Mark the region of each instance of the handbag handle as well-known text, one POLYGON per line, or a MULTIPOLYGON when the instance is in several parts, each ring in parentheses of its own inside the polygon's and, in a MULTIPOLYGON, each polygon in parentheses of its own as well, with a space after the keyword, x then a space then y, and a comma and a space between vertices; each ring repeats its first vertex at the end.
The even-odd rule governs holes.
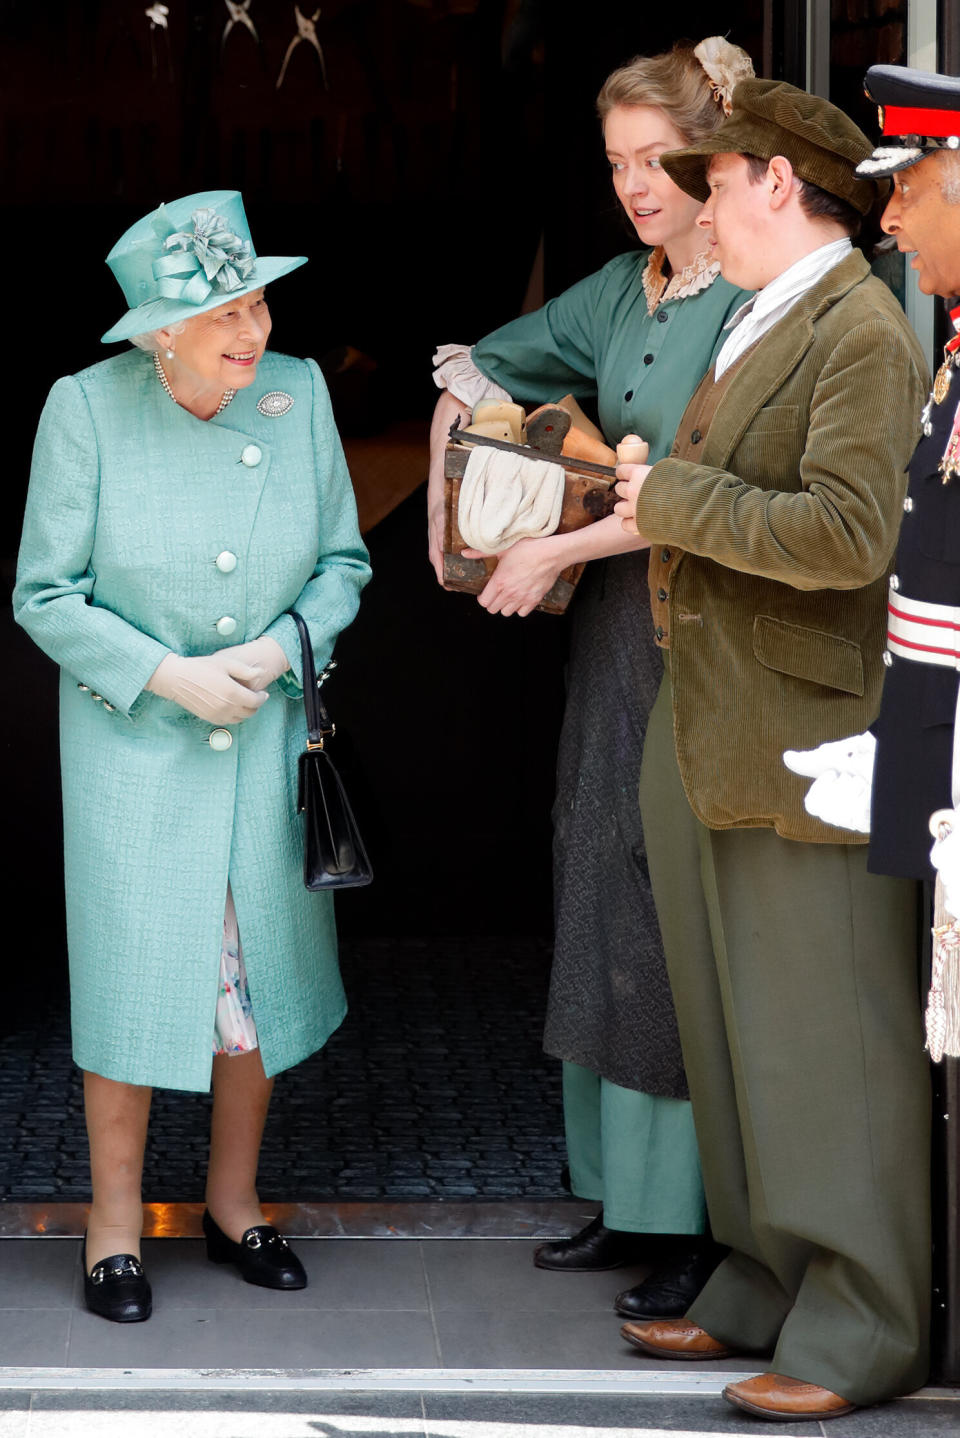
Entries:
POLYGON ((302 616, 292 608, 289 613, 297 628, 301 647, 304 701, 308 734, 307 749, 323 749, 325 739, 333 737, 337 728, 330 717, 319 689, 336 665, 336 660, 330 659, 317 679, 312 646, 307 626, 302 616))

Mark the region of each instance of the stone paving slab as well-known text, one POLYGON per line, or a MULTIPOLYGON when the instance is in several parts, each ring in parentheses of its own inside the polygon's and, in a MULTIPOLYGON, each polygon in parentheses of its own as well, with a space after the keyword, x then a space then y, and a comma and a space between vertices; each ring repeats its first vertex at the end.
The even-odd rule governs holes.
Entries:
MULTIPOLYGON (((202 1438, 540 1438, 666 1438, 670 1435, 760 1434, 757 1422, 722 1401, 722 1385, 749 1372, 741 1358, 703 1365, 659 1364, 623 1344, 609 1303, 617 1288, 642 1276, 643 1268, 578 1276, 534 1270, 530 1240, 337 1239, 297 1241, 311 1282, 301 1293, 277 1294, 244 1285, 232 1268, 208 1265, 200 1240, 151 1239, 143 1247, 155 1294, 155 1314, 147 1324, 113 1326, 82 1309, 78 1239, 0 1241, 0 1438, 202 1438)), ((936 1438, 960 1431, 960 1391, 933 1391, 831 1422, 826 1438, 936 1438)), ((783 1424, 778 1431, 804 1438, 825 1434, 820 1424, 783 1424)))

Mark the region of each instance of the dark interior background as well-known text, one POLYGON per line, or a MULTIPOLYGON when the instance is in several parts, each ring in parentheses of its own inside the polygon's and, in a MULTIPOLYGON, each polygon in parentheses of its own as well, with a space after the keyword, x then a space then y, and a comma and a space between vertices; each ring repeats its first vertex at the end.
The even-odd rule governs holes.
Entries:
MULTIPOLYGON (((254 0, 249 10, 260 40, 238 25, 224 38, 228 12, 221 0, 169 0, 166 26, 151 23, 144 0, 89 0, 83 4, 0 2, 0 171, 4 209, 7 433, 0 503, 0 658, 7 681, 2 740, 8 823, 5 870, 16 946, 0 1023, 10 1029, 62 984, 64 968, 55 669, 12 624, 9 601, 33 431, 52 380, 107 356, 97 337, 125 308, 102 258, 124 229, 161 200, 208 188, 240 188, 260 253, 307 253, 312 261, 271 293, 275 348, 317 357, 326 371, 344 439, 428 419, 433 403, 429 356, 437 343, 472 340, 633 245, 611 194, 593 100, 606 73, 635 54, 723 31, 751 52, 758 72, 802 81, 800 1, 685 5, 682 32, 669 10, 596 0, 589 6, 534 0, 325 0, 315 28, 325 61, 305 42, 292 49, 282 87, 276 83, 297 23, 293 4, 254 0)), ((425 559, 422 486, 368 535, 375 573, 357 621, 343 638, 329 701, 340 725, 339 755, 352 772, 378 872, 375 886, 340 902, 341 930, 356 935, 550 934, 550 814, 567 636, 562 618, 491 619, 469 597, 440 592, 425 559)), ((884 0, 855 0, 857 24, 899 23, 901 8, 884 0)))

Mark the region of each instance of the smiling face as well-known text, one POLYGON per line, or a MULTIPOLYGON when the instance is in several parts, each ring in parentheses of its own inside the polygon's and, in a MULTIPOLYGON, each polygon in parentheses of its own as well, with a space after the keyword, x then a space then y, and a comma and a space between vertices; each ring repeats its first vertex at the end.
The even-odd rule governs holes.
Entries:
POLYGON ((923 293, 950 296, 960 294, 960 185, 956 169, 960 161, 952 154, 928 156, 916 164, 893 175, 893 192, 881 218, 882 230, 896 238, 898 250, 906 254, 914 254, 909 266, 917 272, 919 288, 923 293))
POLYGON ((257 366, 265 350, 272 323, 262 288, 228 301, 216 308, 188 319, 181 332, 162 329, 157 332, 162 342, 176 352, 172 367, 175 390, 179 384, 188 389, 218 391, 246 387, 255 381, 257 366))
POLYGON ((664 245, 674 269, 688 264, 705 245, 696 229, 696 220, 701 204, 676 186, 660 166, 660 155, 669 150, 683 148, 689 143, 660 108, 651 105, 616 106, 607 114, 604 124, 605 150, 613 172, 613 184, 618 198, 642 242, 650 246, 664 245))

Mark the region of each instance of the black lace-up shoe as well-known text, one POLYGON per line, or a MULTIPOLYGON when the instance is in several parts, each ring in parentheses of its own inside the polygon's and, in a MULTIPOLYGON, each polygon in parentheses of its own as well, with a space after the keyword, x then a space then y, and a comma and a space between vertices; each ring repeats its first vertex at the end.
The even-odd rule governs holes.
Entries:
POLYGON ((262 1287, 281 1290, 301 1289, 307 1286, 307 1276, 301 1263, 277 1229, 267 1224, 254 1226, 245 1231, 239 1243, 233 1242, 218 1226, 207 1210, 202 1216, 202 1227, 206 1240, 207 1256, 214 1263, 234 1263, 246 1282, 262 1287))
POLYGON ((685 1257, 657 1270, 640 1284, 617 1295, 614 1301, 614 1312, 631 1319, 648 1320, 682 1318, 728 1251, 725 1247, 712 1243, 700 1244, 685 1257))
POLYGON ((572 1237, 540 1245, 534 1252, 533 1263, 540 1268, 559 1271, 603 1271, 642 1261, 644 1254, 649 1254, 649 1236, 605 1228, 602 1211, 585 1228, 572 1237))

